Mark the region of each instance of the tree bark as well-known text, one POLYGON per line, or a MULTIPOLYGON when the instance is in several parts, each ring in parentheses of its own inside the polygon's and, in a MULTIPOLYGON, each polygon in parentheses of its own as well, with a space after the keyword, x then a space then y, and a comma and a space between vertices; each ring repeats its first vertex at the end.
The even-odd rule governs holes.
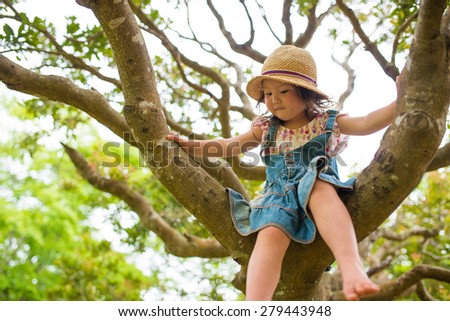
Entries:
POLYGON ((397 116, 394 122, 384 135, 381 145, 370 165, 359 175, 355 191, 346 198, 346 204, 352 214, 358 236, 362 239, 366 236, 384 221, 387 217, 406 197, 416 186, 427 169, 437 150, 445 132, 445 126, 450 95, 450 89, 448 77, 448 55, 446 42, 440 31, 442 17, 447 1, 424 1, 421 6, 416 31, 408 60, 400 79, 400 85, 397 103, 397 116), (382 211, 379 210, 382 199, 382 211))
POLYGON ((138 144, 140 151, 153 173, 170 192, 197 218, 226 249, 232 257, 241 262, 247 261, 252 245, 249 238, 242 239, 234 228, 230 217, 225 214, 229 209, 228 199, 224 188, 193 161, 174 143, 166 140, 165 135, 169 132, 165 120, 146 46, 134 16, 127 2, 118 2, 113 5, 108 1, 90 1, 84 4, 92 10, 102 26, 111 44, 116 58, 125 98, 124 115, 138 144), (240 238, 243 242, 235 242, 240 238))

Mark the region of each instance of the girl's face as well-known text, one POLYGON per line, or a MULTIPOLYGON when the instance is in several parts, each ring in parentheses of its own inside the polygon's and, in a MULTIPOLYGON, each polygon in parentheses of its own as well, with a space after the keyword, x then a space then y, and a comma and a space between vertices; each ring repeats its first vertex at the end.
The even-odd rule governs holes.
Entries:
POLYGON ((298 93, 295 86, 290 84, 284 83, 276 80, 266 79, 263 83, 264 100, 266 105, 270 112, 284 122, 284 126, 288 128, 297 128, 302 126, 309 122, 306 113, 307 106, 305 102, 298 93))

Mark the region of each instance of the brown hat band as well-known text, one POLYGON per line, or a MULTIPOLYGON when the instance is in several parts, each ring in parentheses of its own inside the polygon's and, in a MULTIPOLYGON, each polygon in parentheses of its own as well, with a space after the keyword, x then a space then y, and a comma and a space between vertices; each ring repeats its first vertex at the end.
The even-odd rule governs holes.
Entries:
POLYGON ((312 78, 300 73, 294 71, 284 70, 269 70, 264 72, 263 71, 262 75, 267 75, 276 74, 287 75, 301 78, 307 81, 311 82, 316 85, 316 81, 312 78))

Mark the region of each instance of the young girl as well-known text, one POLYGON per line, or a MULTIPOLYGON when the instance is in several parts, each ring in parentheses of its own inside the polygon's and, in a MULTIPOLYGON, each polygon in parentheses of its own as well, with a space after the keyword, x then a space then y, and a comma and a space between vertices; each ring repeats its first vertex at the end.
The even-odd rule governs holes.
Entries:
POLYGON ((379 287, 370 280, 364 270, 358 253, 356 237, 349 212, 338 195, 338 189, 352 190, 355 178, 343 183, 339 179, 334 156, 345 147, 348 135, 366 135, 384 128, 394 120, 395 102, 363 117, 338 116, 336 111, 323 109, 331 102, 317 87, 316 65, 310 53, 294 46, 286 45, 275 50, 264 62, 261 75, 254 78, 247 85, 247 94, 260 103, 264 102, 272 116, 260 117, 254 121, 249 131, 234 138, 199 141, 188 140, 176 135, 168 135, 168 139, 176 141, 181 147, 191 154, 216 157, 232 157, 261 144, 261 157, 266 166, 266 180, 264 190, 249 205, 240 194, 229 189, 232 219, 237 230, 244 236, 257 232, 257 240, 248 265, 246 291, 246 300, 271 300, 280 277, 282 261, 291 240, 302 243, 310 243, 315 239, 316 228, 333 253, 343 277, 343 292, 348 300, 355 300, 379 291, 379 287))

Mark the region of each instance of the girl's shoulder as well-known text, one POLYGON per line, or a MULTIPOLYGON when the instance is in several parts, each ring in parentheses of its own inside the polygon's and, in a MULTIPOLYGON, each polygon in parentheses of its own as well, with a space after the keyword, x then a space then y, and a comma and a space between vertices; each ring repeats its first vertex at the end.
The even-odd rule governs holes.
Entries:
POLYGON ((271 116, 257 116, 252 122, 251 126, 254 127, 259 127, 264 130, 265 129, 267 129, 270 125, 271 121, 272 123, 273 117, 271 116))
POLYGON ((335 109, 324 109, 326 110, 321 110, 317 111, 316 115, 320 118, 327 118, 331 115, 339 115, 339 111, 335 109))
POLYGON ((329 116, 332 112, 331 110, 320 110, 322 111, 317 111, 317 112, 314 119, 314 123, 319 126, 324 127, 328 120, 329 116))
POLYGON ((347 113, 343 113, 341 114, 338 110, 332 109, 328 109, 323 111, 318 111, 315 118, 318 123, 323 124, 327 122, 330 116, 334 116, 336 120, 338 117, 347 116, 349 115, 347 113))

